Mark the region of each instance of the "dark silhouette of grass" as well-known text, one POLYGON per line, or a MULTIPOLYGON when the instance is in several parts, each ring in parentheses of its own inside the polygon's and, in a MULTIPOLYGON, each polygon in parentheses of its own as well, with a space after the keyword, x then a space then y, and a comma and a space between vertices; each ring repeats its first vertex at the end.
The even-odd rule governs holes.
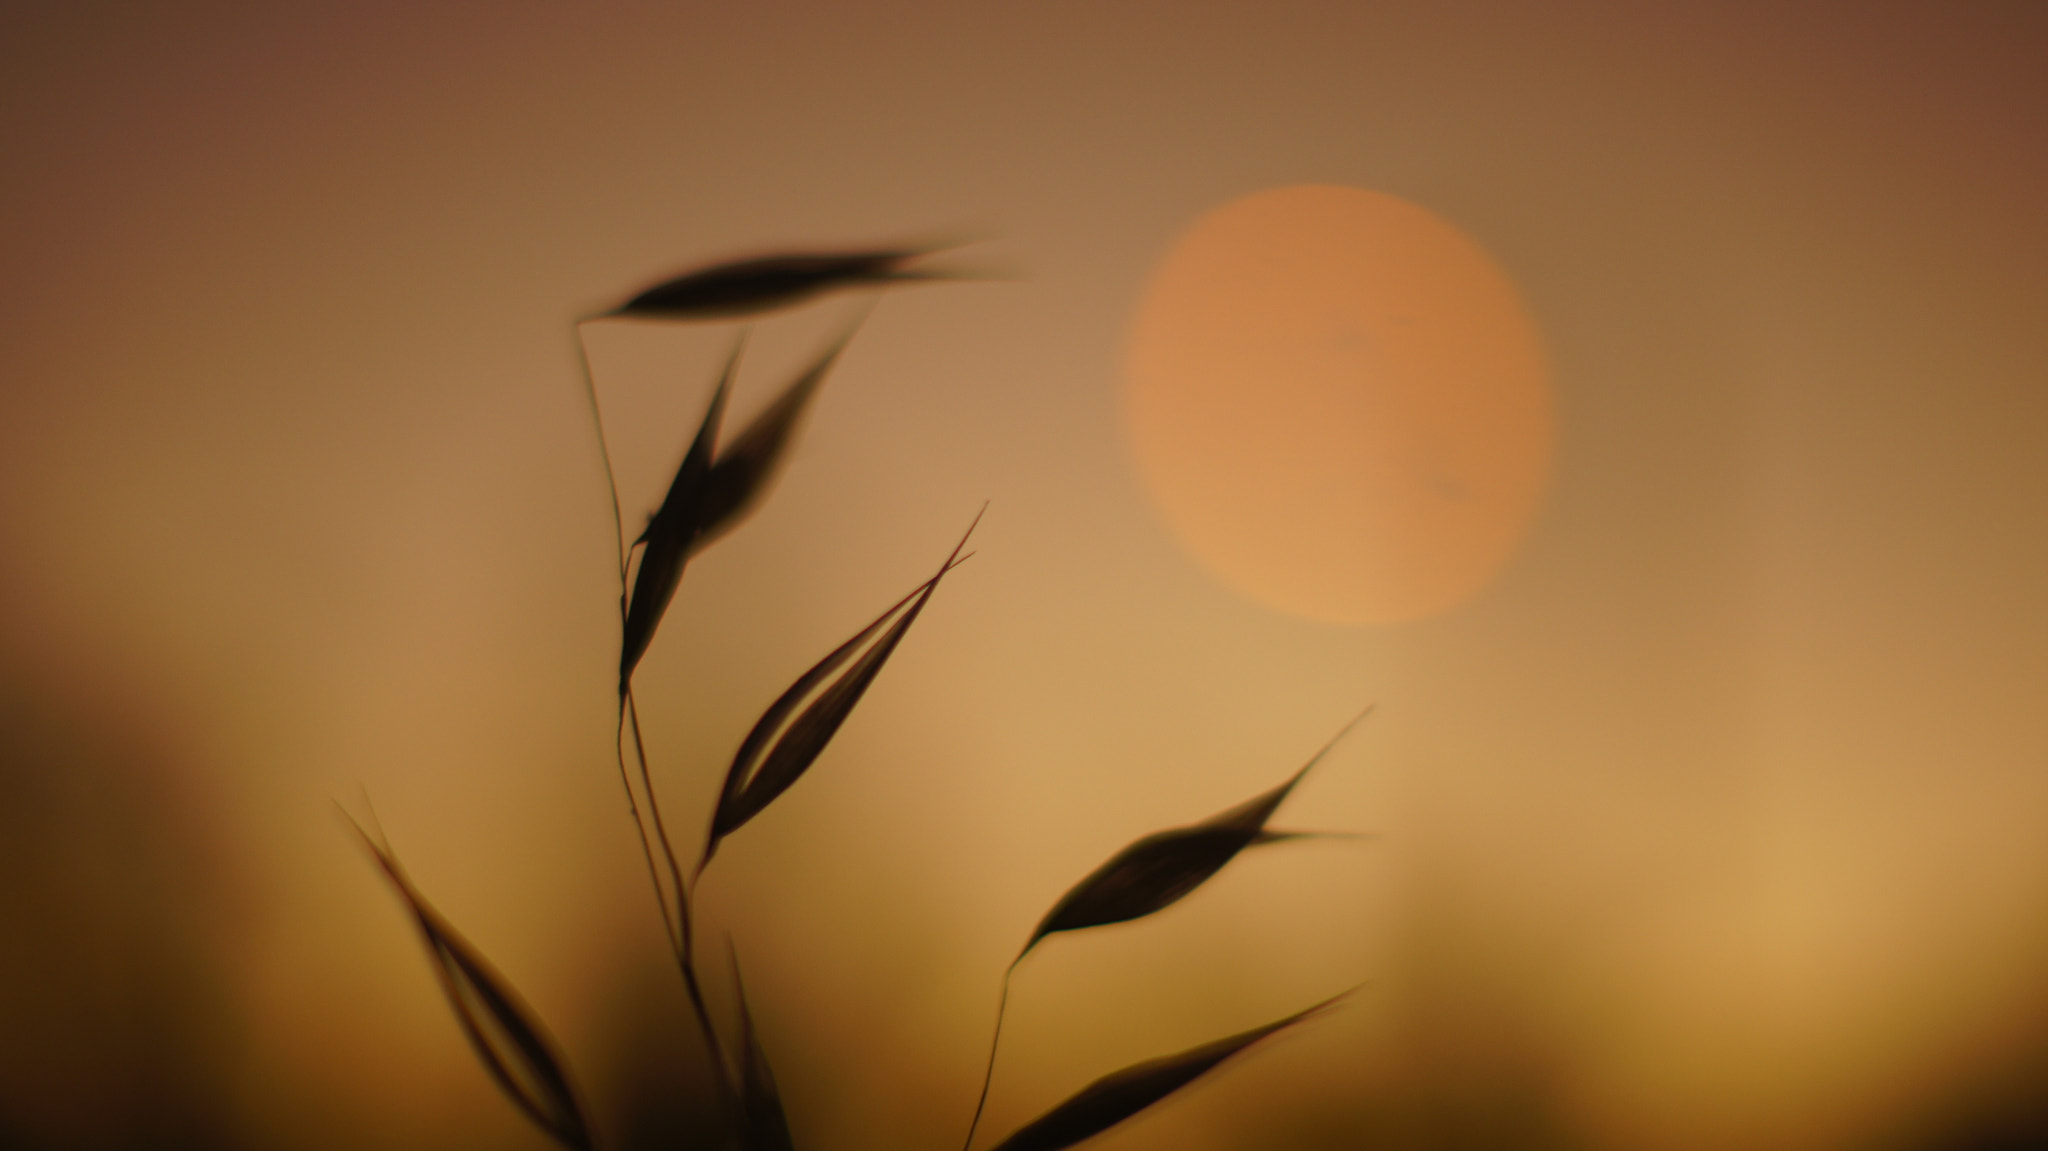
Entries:
POLYGON ((1351 992, 1347 991, 1283 1019, 1165 1057, 1137 1064, 1100 1078, 1040 1118, 1020 1129, 998 1146, 994 1151, 1058 1151, 1093 1137, 1158 1102, 1264 1038, 1329 1009, 1351 992))
POLYGON ((927 254, 959 245, 953 241, 886 249, 832 253, 774 254, 707 265, 648 287, 605 315, 617 317, 685 321, 746 317, 794 306, 834 290, 883 286, 903 282, 975 278, 968 274, 937 269, 908 269, 902 265, 927 254))
POLYGON ((1370 709, 1354 718, 1287 781, 1259 796, 1197 824, 1152 834, 1132 843, 1068 891, 1045 916, 1019 953, 1018 962, 1048 934, 1128 921, 1157 912, 1188 895, 1247 847, 1305 837, 1311 833, 1267 831, 1265 823, 1298 783, 1370 709))
MULTIPOLYGON (((743 431, 721 447, 721 416, 739 372, 744 334, 736 341, 664 498, 642 532, 628 546, 581 325, 608 318, 690 321, 751 318, 832 292, 965 275, 902 266, 947 244, 833 254, 779 254, 713 265, 652 285, 613 310, 577 323, 580 362, 612 499, 619 548, 620 620, 618 759, 620 777, 664 928, 717 1084, 722 1129, 705 1142, 746 1151, 795 1151, 771 1062, 753 1027, 736 954, 729 953, 739 1025, 738 1048, 729 1054, 710 1013, 697 967, 691 890, 724 841, 757 818, 814 767, 950 572, 973 554, 964 552, 980 511, 934 573, 812 666, 764 710, 728 765, 697 862, 687 877, 655 796, 632 683, 633 672, 655 640, 691 557, 740 525, 766 498, 810 402, 867 316, 866 309, 814 358, 743 431), (634 763, 625 757, 630 730, 634 763)), ((1331 833, 1268 830, 1267 821, 1311 768, 1371 710, 1357 715, 1284 783, 1201 823, 1156 833, 1134 842, 1074 885, 1039 922, 1002 977, 987 1067, 963 1148, 971 1148, 989 1092, 1012 973, 1046 936, 1145 918, 1187 897, 1249 847, 1331 833)), ((555 1042, 510 985, 422 896, 385 843, 351 824, 413 916, 454 1013, 488 1073, 531 1121, 565 1147, 587 1151, 599 1145, 555 1042)), ((995 1151, 1062 1151, 1155 1105, 1259 1041, 1332 1008, 1348 991, 1277 1021, 1104 1076, 1005 1139, 995 1151)))
POLYGON ((567 1147, 588 1151, 593 1145, 585 1114, 553 1043, 506 980, 423 898, 397 861, 388 845, 374 839, 351 819, 351 825, 415 918, 443 987, 466 1036, 490 1075, 532 1121, 567 1147))
MULTIPOLYGON (((1011 979, 1018 965, 1050 934, 1130 921, 1159 911, 1190 894, 1247 847, 1305 837, 1314 833, 1268 831, 1264 824, 1306 774, 1372 709, 1368 707, 1344 726, 1291 777, 1273 789, 1195 825, 1155 833, 1135 841, 1068 890, 1040 922, 1003 975, 988 1063, 964 1148, 970 1148, 988 1097, 1011 979)), ((1087 1090, 1095 1091, 1109 1081, 1104 1079, 1087 1090)), ((1112 1093, 1115 1098, 1132 1097, 1126 1093, 1112 1093)))
POLYGON ((765 809, 811 766, 861 698, 937 588, 940 580, 966 558, 960 553, 975 525, 971 524, 939 572, 810 669, 770 706, 743 742, 726 775, 697 871, 708 865, 720 841, 765 809), (859 651, 859 657, 827 686, 823 682, 859 651), (808 696, 813 700, 793 721, 787 717, 808 696), (895 621, 876 639, 876 632, 893 617, 895 621))

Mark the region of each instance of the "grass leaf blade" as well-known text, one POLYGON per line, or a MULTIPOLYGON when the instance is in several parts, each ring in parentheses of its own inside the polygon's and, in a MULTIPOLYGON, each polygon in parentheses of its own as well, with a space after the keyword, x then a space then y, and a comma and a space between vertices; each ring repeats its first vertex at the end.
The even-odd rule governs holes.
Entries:
POLYGON ((1358 723, 1371 714, 1373 707, 1368 705, 1349 721, 1328 741, 1288 780, 1267 792, 1206 820, 1201 826, 1236 829, 1256 833, 1266 821, 1312 768, 1316 766, 1358 723))
POLYGON ((511 1099, 537 1125, 566 1147, 587 1151, 593 1146, 588 1123, 552 1042, 530 1010, 502 976, 419 894, 387 847, 381 846, 351 820, 356 832, 413 915, 458 1022, 487 1071, 511 1099))
POLYGON ((699 871, 714 854, 719 842, 767 807, 809 769, 855 707, 948 572, 961 562, 961 550, 980 519, 979 514, 935 575, 811 669, 778 699, 751 731, 726 776, 699 871), (803 698, 824 684, 810 704, 775 737, 772 732, 803 698), (852 656, 898 610, 902 613, 856 659, 852 656), (828 685, 823 681, 851 658, 852 662, 828 685))
POLYGON ((790 723, 736 799, 731 814, 734 829, 763 810, 798 780, 813 764, 853 710, 935 590, 937 580, 931 582, 887 630, 790 723))
POLYGON ((708 474, 697 530, 688 548, 692 556, 734 528, 758 506, 781 466, 797 425, 812 399, 865 318, 866 310, 759 414, 719 453, 708 474))
POLYGON ((697 269, 650 286, 607 314, 615 317, 685 321, 751 316, 791 307, 835 289, 883 284, 899 279, 928 279, 900 267, 911 260, 958 244, 940 243, 898 248, 838 253, 789 253, 726 261, 697 269))
POLYGON ((1019 959, 1048 934, 1128 921, 1155 913, 1187 896, 1221 869, 1246 847, 1298 837, 1298 833, 1267 833, 1263 825, 1302 778, 1372 709, 1368 708, 1352 719, 1298 771, 1279 786, 1198 824, 1159 832, 1134 841, 1067 891, 1034 929, 1019 959))
POLYGON ((627 693, 633 671, 642 658, 680 582, 693 539, 700 525, 708 475, 714 458, 718 427, 744 342, 743 336, 729 357, 705 415, 663 501, 636 543, 643 548, 622 628, 619 688, 621 698, 627 693))
POLYGON ((933 580, 927 580, 872 620, 868 625, 805 672, 767 708, 743 741, 723 781, 705 852, 698 866, 699 871, 715 852, 718 840, 737 826, 738 799, 776 734, 781 731, 792 713, 830 676, 863 648, 897 613, 932 586, 933 580))
POLYGON ((1324 1011, 1351 992, 1347 991, 1278 1021, 1161 1058, 1141 1063, 1102 1077, 1049 1112, 1012 1134, 994 1151, 1062 1151, 1103 1132, 1159 1102, 1260 1040, 1324 1011))
POLYGON ((1072 887, 1041 920, 1024 948, 1025 954, 1048 934, 1128 921, 1150 915, 1182 899, 1225 866, 1256 837, 1256 832, 1199 826, 1154 833, 1131 844, 1072 887))

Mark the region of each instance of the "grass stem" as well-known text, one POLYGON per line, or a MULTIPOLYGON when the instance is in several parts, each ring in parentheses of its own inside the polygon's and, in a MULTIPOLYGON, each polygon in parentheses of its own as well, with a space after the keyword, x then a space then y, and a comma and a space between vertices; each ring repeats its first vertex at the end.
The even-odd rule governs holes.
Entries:
POLYGON ((1005 970, 1002 981, 991 1047, 985 1070, 984 1079, 962 1151, 970 1151, 990 1090, 1007 1003, 1007 998, 1012 975, 1024 956, 1020 954, 1005 970))
MULTIPOLYGON (((735 1081, 736 1069, 729 1063, 716 1028, 711 1019, 694 961, 694 926, 689 890, 666 832, 652 784, 642 732, 632 694, 628 691, 623 701, 623 715, 630 719, 642 785, 658 843, 673 886, 674 907, 672 915, 657 875, 654 880, 665 926, 671 925, 671 939, 678 965, 699 1029, 716 1068, 721 1100, 732 1118, 739 1118, 739 1103, 735 1081)), ((644 827, 640 828, 643 851, 649 851, 644 827)), ((647 857, 651 876, 655 870, 651 850, 647 857)))
POLYGON ((628 553, 623 533, 623 518, 614 469, 609 453, 599 400, 594 381, 594 375, 583 334, 583 325, 591 321, 583 318, 572 325, 581 376, 605 473, 615 529, 615 549, 618 554, 621 615, 623 623, 627 590, 628 553))
MULTIPOLYGON (((730 1067, 708 1009, 694 962, 694 934, 689 894, 658 806, 635 702, 629 689, 621 694, 615 745, 620 776, 669 945, 679 967, 697 1024, 715 1065, 721 1100, 731 1117, 737 1115, 737 1101, 730 1067), (629 719, 648 816, 644 819, 625 758, 624 735, 629 719), (665 890, 653 852, 658 841, 671 886, 665 890), (647 823, 652 822, 655 837, 648 837, 647 823)), ((605 475, 615 532, 619 585, 619 605, 622 633, 627 619, 631 552, 625 540, 622 508, 583 328, 592 317, 575 321, 573 328, 580 372, 605 475)))
POLYGON ((681 962, 684 956, 688 930, 679 926, 670 909, 669 899, 662 885, 651 842, 648 836, 625 757, 624 736, 628 702, 626 697, 621 697, 617 730, 615 734, 615 748, 622 786, 627 797, 629 813, 632 818, 664 927, 665 938, 673 955, 681 962))

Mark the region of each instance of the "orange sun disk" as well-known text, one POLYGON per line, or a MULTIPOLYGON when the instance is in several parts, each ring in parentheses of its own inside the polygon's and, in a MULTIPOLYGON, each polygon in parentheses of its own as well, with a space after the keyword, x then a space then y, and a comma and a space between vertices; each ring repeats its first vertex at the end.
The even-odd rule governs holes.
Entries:
POLYGON ((1357 188, 1305 185, 1266 190, 1231 201, 1200 218, 1170 249, 1147 286, 1130 331, 1125 363, 1127 428, 1143 480, 1175 534, 1214 574, 1250 597, 1285 612, 1332 623, 1383 624, 1429 617, 1461 604, 1488 584, 1526 534, 1539 503, 1553 450, 1554 412, 1541 338, 1512 283, 1477 243, 1440 217, 1394 197, 1357 188))

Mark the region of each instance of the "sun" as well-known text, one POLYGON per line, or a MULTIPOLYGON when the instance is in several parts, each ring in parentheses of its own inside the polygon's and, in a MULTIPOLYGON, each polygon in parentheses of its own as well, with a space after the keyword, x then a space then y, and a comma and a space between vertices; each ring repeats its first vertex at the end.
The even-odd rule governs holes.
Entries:
POLYGON ((1165 521, 1190 552, 1226 583, 1279 611, 1341 624, 1386 624, 1435 616, 1469 600, 1491 582, 1531 527, 1550 468, 1555 435, 1554 405, 1541 335, 1509 277, 1476 241, 1438 215, 1392 196, 1347 186, 1298 185, 1260 191, 1217 206, 1181 234, 1153 271, 1130 326, 1124 364, 1126 425, 1138 469, 1165 521))

